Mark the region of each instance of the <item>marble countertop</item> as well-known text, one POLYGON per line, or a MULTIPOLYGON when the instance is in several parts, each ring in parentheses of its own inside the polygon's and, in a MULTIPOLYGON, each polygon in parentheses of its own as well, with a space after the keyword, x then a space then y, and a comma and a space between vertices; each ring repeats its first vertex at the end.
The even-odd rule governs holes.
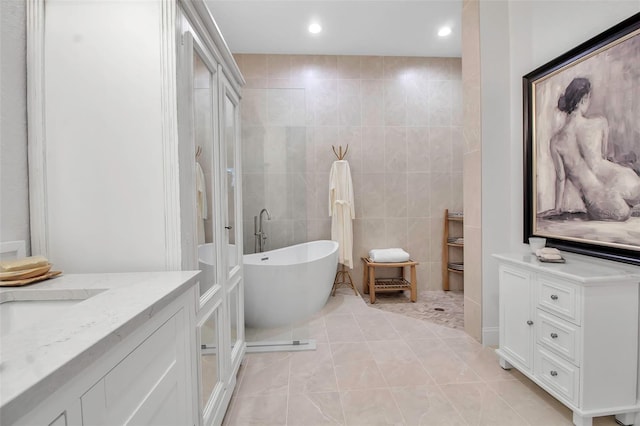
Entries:
POLYGON ((640 283, 640 269, 628 264, 603 261, 599 259, 585 257, 562 252, 562 256, 566 259, 566 263, 548 263, 540 262, 535 255, 531 254, 516 253, 492 254, 495 258, 518 265, 527 267, 536 271, 542 272, 579 282, 585 285, 594 284, 602 285, 608 283, 614 284, 621 281, 635 281, 640 283))
POLYGON ((73 378, 96 359, 136 329, 196 282, 199 271, 183 271, 179 272, 154 272, 63 275, 43 282, 22 287, 0 287, 0 301, 26 299, 85 299, 33 324, 2 336, 0 344, 0 407, 2 423, 14 421, 32 409, 63 384, 73 378))

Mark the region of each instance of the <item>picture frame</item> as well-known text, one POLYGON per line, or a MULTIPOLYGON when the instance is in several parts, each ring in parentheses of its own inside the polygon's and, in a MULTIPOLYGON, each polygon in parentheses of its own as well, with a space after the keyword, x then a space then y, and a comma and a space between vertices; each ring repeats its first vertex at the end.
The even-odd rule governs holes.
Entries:
POLYGON ((524 133, 523 166, 524 202, 523 241, 527 243, 529 237, 545 237, 548 246, 567 251, 636 265, 640 265, 640 12, 523 76, 523 129, 524 133))

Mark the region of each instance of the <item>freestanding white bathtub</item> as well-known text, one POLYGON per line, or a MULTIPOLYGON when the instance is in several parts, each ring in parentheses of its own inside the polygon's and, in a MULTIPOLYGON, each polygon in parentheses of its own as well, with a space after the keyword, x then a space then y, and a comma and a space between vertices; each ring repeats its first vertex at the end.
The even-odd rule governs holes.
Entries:
POLYGON ((334 241, 319 240, 265 252, 243 255, 245 291, 245 324, 250 327, 266 328, 287 325, 309 317, 318 311, 326 304, 334 282, 338 258, 338 243, 334 241))

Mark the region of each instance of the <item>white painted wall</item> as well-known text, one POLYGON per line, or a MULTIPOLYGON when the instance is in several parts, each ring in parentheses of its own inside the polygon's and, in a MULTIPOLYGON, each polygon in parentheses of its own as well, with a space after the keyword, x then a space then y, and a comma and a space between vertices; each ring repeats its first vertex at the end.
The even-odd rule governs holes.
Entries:
POLYGON ((45 12, 45 85, 47 214, 50 260, 68 273, 165 270, 169 238, 165 233, 166 207, 164 199, 162 111, 161 96, 161 2, 73 2, 47 0, 45 12))
MULTIPOLYGON (((523 208, 522 203, 522 76, 634 14, 640 12, 640 0, 557 0, 553 1, 527 0, 509 1, 481 0, 480 14, 483 114, 482 118, 483 192, 483 329, 487 335, 498 325, 497 267, 490 254, 500 251, 529 251, 528 245, 522 243, 523 208)), ((497 336, 495 341, 484 340, 484 344, 497 344, 497 336)))
POLYGON ((26 13, 24 0, 1 0, 0 5, 0 202, 0 241, 25 240, 27 245, 27 253, 29 253, 29 212, 28 189, 27 146, 26 113, 26 13))
POLYGON ((510 154, 509 148, 517 140, 510 137, 509 119, 512 108, 509 102, 509 38, 504 35, 509 33, 508 22, 509 4, 505 1, 481 1, 480 6, 480 28, 482 139, 482 249, 483 253, 482 268, 482 340, 484 344, 494 345, 498 343, 498 285, 497 262, 489 254, 507 251, 510 244, 510 230, 508 225, 513 215, 513 209, 505 208, 509 203, 509 184, 512 180, 510 154))

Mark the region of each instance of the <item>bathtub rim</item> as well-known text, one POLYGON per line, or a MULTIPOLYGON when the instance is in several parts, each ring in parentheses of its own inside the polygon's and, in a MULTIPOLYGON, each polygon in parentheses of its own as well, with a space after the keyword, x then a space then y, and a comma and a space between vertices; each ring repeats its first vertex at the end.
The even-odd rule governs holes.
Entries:
POLYGON ((309 263, 319 260, 331 255, 339 249, 339 243, 334 240, 316 240, 279 248, 263 252, 253 253, 243 255, 243 265, 248 266, 273 267, 289 266, 291 265, 309 263), (322 255, 312 259, 308 259, 304 262, 290 263, 292 262, 286 263, 281 262, 273 263, 264 263, 260 260, 265 256, 269 256, 269 253, 279 253, 285 251, 292 251, 299 246, 312 245, 315 243, 331 243, 332 249, 326 252, 323 252, 322 255))

